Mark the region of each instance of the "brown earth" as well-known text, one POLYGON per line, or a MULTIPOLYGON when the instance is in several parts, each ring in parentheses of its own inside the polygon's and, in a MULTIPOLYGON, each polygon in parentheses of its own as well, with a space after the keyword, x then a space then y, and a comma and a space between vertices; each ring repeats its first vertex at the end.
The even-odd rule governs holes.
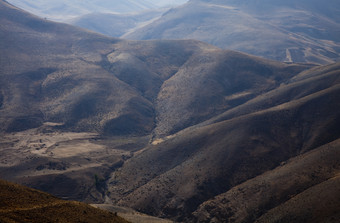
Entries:
POLYGON ((340 63, 324 66, 280 63, 232 51, 222 50, 210 45, 192 40, 180 41, 129 41, 111 38, 63 24, 40 19, 10 5, 6 1, 0 0, 0 51, 0 153, 0 178, 22 183, 63 198, 109 205, 122 205, 148 214, 181 222, 194 222, 198 219, 208 222, 241 222, 266 221, 274 216, 279 220, 304 219, 337 219, 337 193, 339 163, 340 113, 340 63), (234 194, 241 199, 241 203, 224 201, 234 194), (321 196, 325 200, 318 205, 317 201, 321 196), (245 202, 251 209, 244 207, 245 202), (276 185, 270 179, 276 179, 276 185), (236 188, 244 190, 239 193, 236 188))
POLYGON ((0 195, 1 199, 0 206, 0 221, 5 223, 20 222, 24 223, 31 222, 40 223, 47 222, 69 222, 67 223, 76 222, 98 222, 125 223, 129 222, 111 212, 101 210, 79 202, 61 200, 48 194, 1 180, 0 183, 0 195))

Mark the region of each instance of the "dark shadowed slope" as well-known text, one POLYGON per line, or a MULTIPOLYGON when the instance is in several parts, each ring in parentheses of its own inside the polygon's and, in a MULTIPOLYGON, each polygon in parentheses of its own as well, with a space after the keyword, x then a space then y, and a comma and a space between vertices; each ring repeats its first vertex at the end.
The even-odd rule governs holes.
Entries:
POLYGON ((151 131, 153 127, 154 112, 151 103, 132 87, 121 81, 111 73, 105 70, 102 62, 106 55, 114 51, 115 45, 120 42, 116 39, 111 39, 66 25, 48 22, 27 14, 1 1, 1 62, 1 94, 3 99, 1 109, 2 130, 11 132, 39 126, 46 120, 64 123, 64 127, 80 131, 98 131, 110 134, 118 131, 122 134, 144 134, 151 131), (130 116, 136 118, 146 122, 140 126, 128 126, 124 129, 117 128, 112 126, 115 122, 119 122, 130 116))
POLYGON ((94 202, 104 201, 104 188, 103 180, 109 177, 110 172, 118 168, 137 151, 143 148, 153 136, 155 140, 211 118, 226 111, 278 86, 309 66, 305 65, 284 64, 230 51, 225 51, 199 41, 127 41, 106 37, 64 24, 53 23, 28 14, 10 5, 4 1, 0 1, 1 36, 0 79, 1 166, 0 175, 6 179, 27 184, 63 197, 94 202), (100 187, 98 187, 95 176, 100 177, 100 187))
POLYGON ((157 114, 157 125, 155 131, 155 136, 164 136, 175 133, 184 128, 194 125, 239 105, 257 96, 275 88, 303 69, 303 65, 290 65, 274 62, 235 52, 229 51, 224 51, 207 46, 199 52, 192 56, 179 70, 176 74, 164 82, 158 95, 156 107, 157 114))
MULTIPOLYGON (((245 115, 240 105, 240 113, 213 124, 202 127, 193 127, 158 141, 141 153, 126 162, 121 169, 113 173, 109 186, 110 196, 114 201, 154 215, 171 217, 176 220, 185 222, 193 219, 192 212, 199 218, 207 218, 213 221, 226 222, 226 219, 234 219, 233 215, 237 215, 238 206, 232 210, 221 208, 206 207, 207 212, 211 211, 211 215, 204 214, 201 209, 195 212, 200 204, 228 191, 243 182, 273 169, 291 158, 315 149, 327 152, 334 160, 325 157, 308 164, 298 158, 298 165, 303 165, 303 169, 297 179, 301 177, 308 177, 305 185, 303 181, 295 183, 294 178, 290 183, 296 186, 297 194, 317 184, 336 176, 339 172, 339 146, 337 142, 327 145, 340 138, 339 125, 340 117, 339 111, 340 73, 338 65, 326 67, 302 74, 306 79, 285 84, 270 92, 250 100, 245 115), (325 168, 327 172, 322 172, 314 178, 307 175, 305 171, 319 171, 319 168, 325 168), (313 169, 316 162, 318 167, 313 169), (321 70, 328 71, 322 74, 321 70)), ((237 222, 243 222, 242 219, 256 219, 268 210, 280 205, 288 199, 284 187, 278 187, 267 193, 277 193, 278 200, 273 200, 262 194, 258 195, 261 202, 255 203, 237 222)), ((244 201, 240 205, 251 201, 252 197, 243 197, 244 201)), ((334 200, 330 200, 330 208, 336 208, 334 200)), ((303 205, 299 213, 298 209, 296 215, 303 215, 303 205)), ((269 185, 269 181, 263 185, 266 189, 269 185)), ((250 194, 255 191, 245 191, 250 194)), ((274 170, 273 175, 277 174, 274 170)))
POLYGON ((161 18, 146 26, 124 35, 125 38, 132 39, 195 39, 204 41, 222 48, 238 50, 256 55, 281 61, 294 62, 311 62, 323 64, 331 63, 339 60, 339 37, 340 33, 339 2, 335 0, 319 1, 307 1, 303 0, 295 1, 268 1, 264 0, 258 1, 213 1, 193 0, 186 4, 173 9, 164 14, 161 18))
POLYGON ((46 222, 84 222, 121 223, 127 223, 128 221, 112 213, 98 209, 84 203, 60 200, 48 194, 1 180, 0 183, 0 195, 1 199, 0 208, 0 221, 3 223, 20 222, 24 223, 29 222, 41 223, 46 222))
POLYGON ((191 125, 196 124, 275 87, 295 74, 309 67, 301 65, 287 65, 264 60, 231 51, 225 51, 197 41, 124 41, 106 37, 62 24, 45 21, 14 8, 5 2, 1 2, 1 36, 3 40, 1 46, 1 91, 2 99, 1 116, 2 130, 9 132, 18 131, 40 126, 46 121, 62 123, 62 128, 79 131, 93 131, 110 135, 143 135, 150 134, 156 126, 156 135, 168 135, 191 125), (242 100, 233 100, 235 94, 243 95, 242 100), (172 106, 175 102, 179 106, 172 106))
POLYGON ((339 163, 338 159, 340 155, 339 139, 305 154, 296 157, 282 163, 280 167, 247 181, 214 198, 214 199, 204 202, 194 214, 198 222, 210 222, 214 219, 218 222, 225 222, 229 221, 238 222, 336 222, 340 219, 339 212, 339 201, 340 197, 339 184, 339 163))
POLYGON ((1 125, 0 152, 0 177, 34 186, 62 197, 124 205, 161 217, 168 217, 177 221, 188 222, 199 219, 210 222, 232 219, 236 222, 260 220, 266 221, 274 216, 278 219, 304 218, 310 220, 322 218, 330 219, 338 217, 332 214, 336 208, 334 197, 338 194, 335 190, 333 199, 328 193, 317 193, 325 188, 334 191, 338 184, 339 163, 340 85, 340 63, 316 67, 308 65, 275 62, 232 51, 222 50, 199 41, 128 41, 110 38, 67 25, 49 22, 23 12, 0 0, 0 51, 0 121, 1 125), (242 204, 249 203, 251 211, 234 201, 223 203, 237 187, 244 188, 249 197, 238 194, 242 204), (315 195, 325 197, 326 208, 318 206, 305 211, 306 197, 310 197, 312 206, 320 198, 315 195), (273 184, 270 179, 284 180, 295 166, 301 167, 287 183, 273 184), (259 183, 255 179, 263 179, 261 193, 253 192, 259 183), (267 198, 267 194, 273 194, 272 198, 267 198))

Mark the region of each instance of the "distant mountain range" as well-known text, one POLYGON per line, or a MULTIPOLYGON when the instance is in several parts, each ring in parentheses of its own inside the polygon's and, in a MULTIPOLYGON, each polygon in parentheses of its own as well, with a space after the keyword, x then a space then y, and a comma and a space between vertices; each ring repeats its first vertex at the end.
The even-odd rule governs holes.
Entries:
POLYGON ((149 0, 140 1, 136 0, 93 0, 89 1, 77 0, 72 1, 66 0, 51 0, 47 1, 41 0, 36 1, 26 0, 9 0, 9 2, 19 7, 42 17, 45 17, 52 20, 65 21, 69 19, 73 18, 87 14, 96 13, 128 13, 168 6, 177 5, 185 2, 185 0, 159 1, 149 0))
POLYGON ((119 37, 130 32, 131 32, 139 27, 144 26, 149 23, 160 17, 160 16, 170 8, 155 8, 157 9, 142 10, 144 11, 125 14, 109 13, 94 13, 88 14, 66 21, 67 23, 88 29, 106 35, 114 37, 119 37))
POLYGON ((267 58, 285 62, 307 62, 319 64, 328 64, 340 60, 340 30, 339 1, 329 0, 322 2, 314 0, 310 1, 303 0, 293 1, 270 1, 266 0, 248 1, 192 0, 185 4, 186 1, 125 1, 75 2, 41 2, 19 1, 11 0, 14 4, 38 15, 52 19, 56 19, 110 36, 137 40, 160 39, 194 39, 203 41, 224 49, 236 50, 267 58), (159 7, 171 6, 176 8, 171 9, 159 7))
POLYGON ((276 60, 290 62, 308 62, 326 64, 339 60, 340 32, 339 1, 329 0, 321 2, 300 0, 296 1, 268 1, 264 0, 254 1, 214 1, 192 0, 189 3, 171 10, 152 23, 133 31, 123 36, 124 38, 141 40, 152 39, 194 39, 201 40, 225 49, 232 49, 276 60))
MULTIPOLYGON (((66 199, 130 207, 147 214, 182 222, 338 222, 340 210, 339 174, 340 170, 340 62, 323 65, 304 63, 283 63, 229 50, 225 50, 197 40, 126 40, 109 37, 65 24, 52 22, 27 13, 3 0, 0 0, 0 178, 24 184, 66 199)), ((162 16, 178 15, 178 10, 192 10, 214 9, 219 16, 221 5, 215 6, 218 2, 191 2, 162 16)), ((239 10, 228 8, 227 10, 249 17, 239 10)), ((330 47, 337 42, 329 40, 330 47)))

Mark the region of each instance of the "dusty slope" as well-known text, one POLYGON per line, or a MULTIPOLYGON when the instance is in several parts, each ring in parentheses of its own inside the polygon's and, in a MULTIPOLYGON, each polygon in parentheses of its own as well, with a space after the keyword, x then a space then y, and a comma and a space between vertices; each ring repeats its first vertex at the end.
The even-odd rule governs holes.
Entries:
POLYGON ((339 156, 339 140, 330 143, 305 154, 296 157, 284 162, 280 166, 257 177, 249 180, 233 188, 209 201, 203 203, 195 213, 198 222, 211 222, 214 218, 218 222, 254 222, 259 218, 258 222, 326 222, 326 219, 331 220, 339 220, 339 200, 340 196, 338 188, 339 182, 340 164, 338 160, 339 156))
POLYGON ((281 61, 294 62, 313 62, 323 64, 334 62, 339 60, 339 47, 340 19, 338 15, 339 1, 329 0, 321 2, 317 1, 307 1, 303 0, 295 1, 268 1, 264 0, 258 1, 211 1, 193 0, 188 3, 168 11, 159 19, 150 24, 140 28, 123 36, 124 38, 133 39, 194 39, 201 40, 225 49, 232 49, 256 55, 281 61))
POLYGON ((210 47, 206 47, 197 52, 181 67, 177 73, 163 83, 162 87, 158 95, 156 107, 157 114, 157 125, 155 131, 155 136, 164 136, 175 133, 184 128, 194 125, 239 105, 257 96, 275 88, 299 72, 303 66, 289 65, 261 59, 251 56, 231 51, 224 51, 210 47))
POLYGON ((287 202, 275 208, 259 218, 256 222, 266 222, 270 221, 275 222, 275 221, 286 222, 332 222, 336 223, 340 220, 339 209, 339 188, 340 184, 338 175, 305 191, 294 198, 291 199, 287 202))
POLYGON ((131 156, 133 152, 145 146, 149 142, 149 137, 119 137, 106 139, 95 133, 86 133, 64 132, 58 131, 54 128, 55 123, 46 123, 41 127, 11 134, 1 134, 0 141, 0 174, 1 178, 27 185, 51 193, 56 196, 66 199, 86 201, 92 203, 100 203, 104 201, 104 188, 103 180, 108 177, 113 170, 121 166, 123 162, 131 156))
POLYGON ((83 203, 70 201, 64 201, 45 193, 25 187, 14 184, 1 180, 0 181, 0 195, 1 199, 0 210, 0 221, 4 223, 17 222, 60 222, 69 222, 67 223, 76 222, 98 222, 125 223, 129 222, 112 213, 95 208, 83 203))
POLYGON ((0 79, 1 165, 0 172, 2 177, 10 180, 27 184, 59 196, 92 202, 103 202, 105 186, 101 182, 110 176, 110 172, 121 166, 123 162, 148 144, 150 138, 169 134, 208 119, 271 89, 309 67, 305 65, 287 65, 217 48, 197 41, 125 41, 106 37, 66 25, 49 22, 28 14, 1 0, 0 5, 1 32, 0 79))
MULTIPOLYGON (((40 188, 58 195, 81 200, 123 204, 162 217, 166 216, 179 221, 192 221, 201 216, 198 209, 202 203, 213 199, 238 185, 275 168, 288 159, 320 147, 339 139, 339 64, 314 68, 298 74, 310 66, 274 62, 239 53, 224 50, 196 41, 125 41, 106 37, 69 26, 41 20, 0 1, 1 37, 0 78, 1 163, 0 176, 40 188)), ((281 213, 288 208, 280 205, 270 213, 281 213)), ((319 177, 329 177, 326 173, 319 177)), ((335 181, 330 180, 331 187, 335 181)))
POLYGON ((150 135, 156 126, 155 135, 167 135, 207 119, 273 88, 308 67, 303 65, 290 65, 273 62, 230 51, 225 51, 197 41, 126 41, 109 38, 66 25, 45 21, 16 9, 1 1, 1 33, 3 41, 1 47, 1 98, 0 122, 2 131, 13 132, 37 127, 48 121, 65 124, 59 128, 75 131, 92 131, 110 135, 150 135), (235 93, 243 95, 242 99, 234 100, 235 93), (179 106, 172 106, 175 102, 179 106))
MULTIPOLYGON (((191 128, 180 132, 173 136, 165 138, 156 145, 147 147, 144 151, 126 162, 121 169, 114 172, 108 185, 113 201, 124 205, 128 205, 137 209, 154 215, 171 217, 179 221, 187 221, 192 218, 192 213, 201 203, 229 190, 241 183, 276 167, 282 162, 303 153, 339 139, 340 133, 338 128, 340 119, 339 114, 339 71, 338 66, 333 66, 332 76, 327 73, 320 74, 324 81, 313 80, 313 85, 305 80, 301 80, 299 87, 291 92, 298 98, 285 102, 288 89, 298 83, 293 82, 269 92, 267 97, 259 96, 251 106, 252 112, 202 127, 191 128), (261 104, 265 103, 274 105, 261 109, 261 104), (316 90, 311 92, 311 86, 316 90), (269 95, 276 94, 276 98, 269 95)), ((334 153, 335 163, 339 160, 338 153, 334 153)), ((219 211, 224 214, 228 214, 221 210, 219 211)), ((281 193, 279 188, 277 194, 281 193)), ((339 147, 335 147, 337 152, 339 147)))
MULTIPOLYGON (((102 131, 109 129, 110 121, 119 118, 122 114, 133 113, 138 117, 136 106, 146 110, 143 115, 151 117, 149 128, 153 126, 153 111, 149 102, 142 97, 132 88, 124 84, 100 66, 95 65, 102 60, 102 54, 111 52, 113 46, 118 40, 108 38, 81 30, 67 25, 48 22, 22 12, 2 1, 0 6, 2 11, 1 16, 2 25, 1 30, 2 45, 1 66, 1 91, 2 99, 1 114, 2 130, 9 131, 16 131, 39 126, 47 119, 52 121, 65 123, 65 127, 81 130, 102 131)), ((145 130, 146 125, 140 129, 136 128, 136 132, 145 130)))

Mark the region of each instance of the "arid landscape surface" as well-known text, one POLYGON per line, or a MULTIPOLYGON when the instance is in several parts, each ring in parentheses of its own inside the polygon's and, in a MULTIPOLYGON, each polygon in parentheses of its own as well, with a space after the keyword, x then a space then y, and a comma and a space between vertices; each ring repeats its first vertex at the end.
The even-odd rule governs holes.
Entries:
POLYGON ((44 222, 81 222, 122 223, 129 223, 125 220, 110 212, 101 210, 79 202, 61 200, 48 194, 1 180, 0 183, 0 194, 1 198, 0 211, 0 221, 4 223, 20 222, 24 223, 31 222, 43 223, 44 222))
MULTIPOLYGON (((0 155, 0 178, 21 184, 50 193, 60 198, 85 202, 116 213, 132 222, 165 222, 169 219, 176 222, 338 222, 340 210, 339 176, 340 172, 340 63, 329 60, 322 61, 324 65, 313 63, 283 63, 217 47, 197 40, 128 40, 113 38, 68 25, 39 18, 13 6, 4 0, 0 0, 0 155)), ((218 0, 208 4, 222 4, 218 0)))
POLYGON ((206 42, 224 49, 232 49, 271 59, 287 62, 310 62, 320 64, 326 64, 339 61, 339 38, 340 34, 339 17, 340 2, 335 0, 327 0, 322 3, 317 0, 289 0, 285 1, 269 0, 255 0, 251 1, 243 0, 190 0, 187 4, 176 7, 165 13, 159 18, 143 26, 136 27, 122 36, 123 38, 143 40, 152 39, 194 39, 206 42))

